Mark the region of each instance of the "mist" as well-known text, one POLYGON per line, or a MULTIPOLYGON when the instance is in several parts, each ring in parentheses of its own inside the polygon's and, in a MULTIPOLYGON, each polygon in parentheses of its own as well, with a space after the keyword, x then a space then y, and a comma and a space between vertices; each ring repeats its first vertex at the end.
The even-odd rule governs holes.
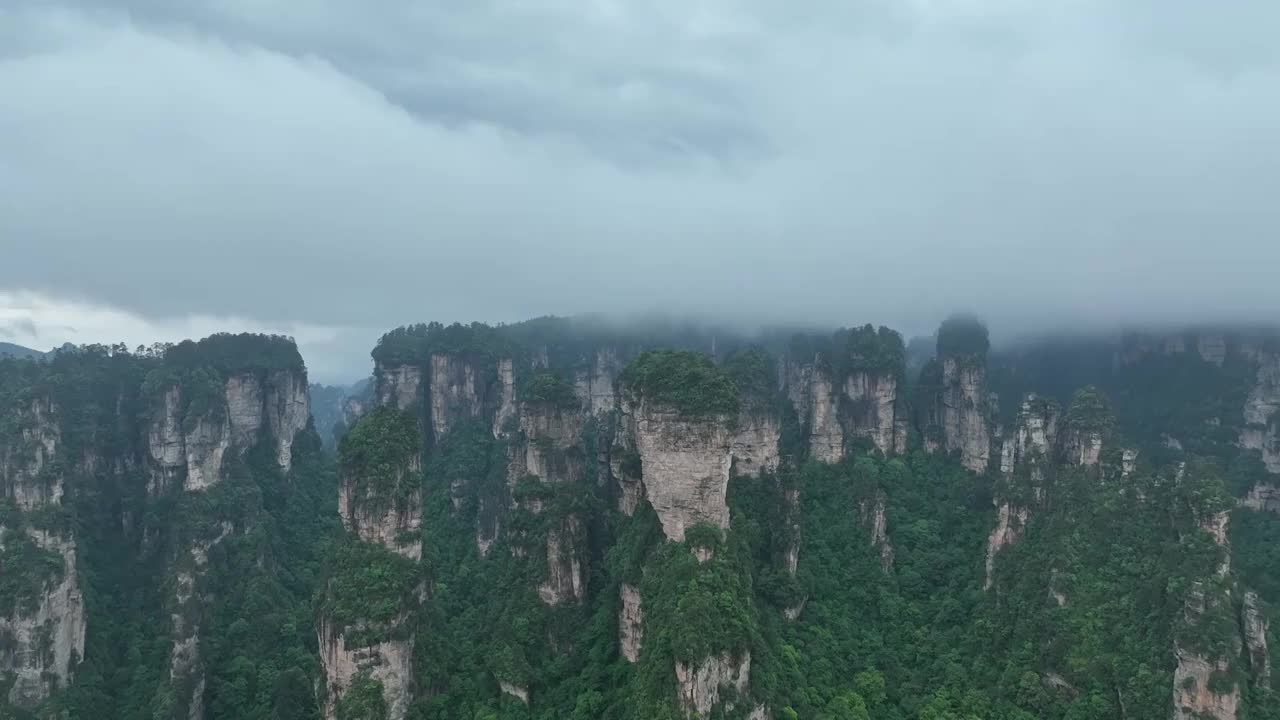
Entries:
POLYGON ((819 2, 802 10, 771 2, 385 4, 377 14, 358 4, 99 2, 17 0, 0 13, 0 322, 11 341, 45 347, 65 341, 147 342, 220 329, 249 329, 295 335, 317 380, 346 381, 368 374, 368 351, 384 329, 423 320, 511 322, 541 315, 671 313, 742 325, 890 325, 907 336, 926 334, 955 309, 975 312, 1002 338, 1049 327, 1094 332, 1129 324, 1268 323, 1280 316, 1280 208, 1272 197, 1280 179, 1280 6, 1261 0, 1224 4, 1177 2, 819 2))

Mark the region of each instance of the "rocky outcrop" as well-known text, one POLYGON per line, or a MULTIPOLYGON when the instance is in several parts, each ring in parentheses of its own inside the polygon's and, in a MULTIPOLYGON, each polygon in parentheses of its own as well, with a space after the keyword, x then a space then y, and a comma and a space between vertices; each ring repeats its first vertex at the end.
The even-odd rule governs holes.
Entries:
POLYGON ((0 639, 7 641, 0 644, 0 677, 11 674, 14 681, 7 695, 8 702, 19 708, 33 708, 48 698, 56 688, 66 686, 71 680, 76 665, 84 655, 86 619, 76 562, 76 545, 75 540, 30 527, 22 531, 7 530, 0 525, 0 548, 7 532, 23 532, 41 550, 61 557, 62 567, 56 582, 48 582, 39 590, 37 606, 31 612, 19 605, 9 617, 0 616, 0 639))
POLYGON ((586 457, 582 448, 582 436, 586 418, 580 409, 541 403, 522 403, 519 412, 519 436, 512 446, 513 460, 508 474, 513 481, 528 475, 534 475, 544 482, 553 483, 580 482, 585 477, 586 457))
POLYGON ((547 576, 538 588, 538 596, 544 604, 554 607, 567 602, 579 602, 583 599, 585 590, 585 579, 577 539, 581 532, 581 524, 575 516, 569 515, 559 525, 548 530, 546 541, 547 563, 547 576))
POLYGON ((619 590, 619 614, 618 621, 620 654, 628 661, 634 663, 638 661, 643 641, 643 611, 639 589, 633 585, 622 583, 619 590))
POLYGON ((431 430, 437 443, 457 421, 463 418, 480 416, 483 408, 483 390, 477 385, 477 368, 468 360, 453 354, 433 353, 430 358, 430 371, 429 386, 431 430))
MULTIPOLYGON (((357 678, 363 676, 380 683, 388 711, 386 720, 404 720, 408 712, 411 697, 413 669, 412 660, 415 643, 412 635, 361 646, 348 646, 348 638, 366 629, 362 627, 348 628, 335 628, 322 617, 317 628, 321 660, 325 675, 325 694, 324 717, 328 720, 336 720, 338 703, 357 678)), ((397 619, 396 625, 407 624, 407 616, 397 619)))
MULTIPOLYGON (((1228 655, 1184 646, 1176 641, 1174 651, 1177 663, 1174 675, 1173 694, 1174 720, 1236 720, 1240 702, 1240 688, 1230 676, 1231 660, 1228 655)), ((1205 622, 1205 614, 1231 602, 1225 579, 1230 570, 1230 556, 1228 545, 1229 512, 1224 510, 1204 518, 1200 526, 1202 530, 1210 534, 1218 546, 1223 548, 1222 557, 1216 572, 1216 578, 1193 582, 1184 604, 1184 623, 1193 627, 1205 622)), ((1239 651, 1238 637, 1233 639, 1239 651)))
POLYGON ((1017 506, 1007 501, 998 504, 997 524, 990 534, 988 540, 985 573, 984 589, 990 589, 994 582, 995 564, 998 553, 1005 547, 1018 541, 1023 535, 1030 513, 1027 508, 1017 506))
POLYGON ((678 690, 678 703, 688 718, 709 717, 712 710, 720 704, 722 688, 733 687, 738 698, 745 698, 750 679, 751 656, 748 651, 736 656, 726 651, 718 655, 708 657, 696 664, 677 662, 675 667, 678 690))
POLYGON ((501 437, 504 433, 509 422, 517 413, 515 393, 515 384, 513 364, 511 358, 502 358, 498 364, 499 396, 499 404, 494 415, 493 428, 493 434, 495 438, 501 437))
POLYGON ((222 522, 218 536, 193 542, 176 570, 170 618, 172 641, 169 666, 169 681, 174 701, 186 709, 185 716, 191 720, 201 720, 204 716, 204 696, 206 684, 200 649, 200 621, 203 606, 209 600, 201 594, 198 587, 208 563, 208 552, 232 532, 232 525, 228 522, 222 522))
POLYGON ((986 385, 986 364, 975 357, 947 357, 942 360, 943 377, 942 418, 944 446, 948 452, 959 452, 962 465, 977 473, 985 472, 989 464, 991 436, 989 401, 986 385))
POLYGON ((1248 394, 1244 408, 1245 427, 1241 431, 1239 442, 1243 448, 1259 451, 1266 467, 1271 473, 1280 473, 1280 353, 1260 353, 1258 360, 1259 364, 1254 385, 1248 394))
MULTIPOLYGON (((576 372, 574 376, 575 393, 582 402, 585 410, 592 415, 612 412, 617 406, 616 381, 624 365, 615 348, 607 347, 595 351, 590 367, 576 372)), ((546 363, 543 357, 544 368, 546 363)))
POLYGON ((645 494, 658 516, 666 536, 672 540, 683 541, 686 528, 698 523, 708 523, 721 528, 728 528, 729 516, 726 495, 732 460, 732 436, 729 419, 722 416, 691 418, 683 416, 674 409, 642 400, 628 410, 634 417, 637 449, 642 463, 645 494))
POLYGON ((392 405, 402 410, 417 411, 422 400, 422 369, 415 364, 384 365, 380 362, 375 365, 375 388, 377 404, 381 406, 392 405))
POLYGON ((1280 514, 1280 486, 1268 483, 1258 483, 1239 501, 1241 506, 1255 510, 1280 514))
POLYGON ((420 483, 415 478, 422 471, 419 455, 413 454, 396 470, 397 476, 387 479, 389 486, 395 488, 406 486, 413 487, 409 492, 399 497, 386 497, 384 493, 371 485, 358 482, 355 478, 343 476, 339 488, 338 510, 345 529, 363 541, 382 545, 410 559, 416 560, 421 558, 421 544, 422 500, 420 483))
MULTIPOLYGON (((879 490, 872 501, 863 501, 860 507, 860 519, 864 527, 867 528, 871 544, 879 553, 882 570, 887 573, 892 570, 894 559, 894 549, 887 533, 886 506, 886 495, 879 490)), ((789 567, 789 571, 794 575, 794 570, 789 567)))
POLYGON ((887 455, 905 451, 907 424, 905 413, 899 413, 898 383, 896 374, 891 372, 854 371, 844 381, 842 404, 848 409, 843 414, 848 435, 870 439, 876 448, 887 455))
POLYGON ((0 496, 10 499, 19 510, 29 511, 53 504, 60 503, 65 491, 63 479, 60 474, 48 472, 61 444, 61 429, 56 420, 57 410, 51 399, 34 400, 25 407, 17 408, 12 421, 15 427, 21 428, 18 441, 0 446, 0 496))
POLYGON ((773 471, 777 469, 779 461, 779 442, 781 435, 781 425, 779 419, 772 413, 762 410, 745 409, 740 413, 736 429, 731 439, 730 450, 732 457, 732 473, 736 475, 753 476, 762 471, 773 471))
POLYGON ((503 680, 499 682, 500 692, 516 699, 526 706, 529 704, 529 692, 527 687, 503 680))
POLYGON ((843 429, 839 421, 838 406, 831 381, 827 374, 816 366, 810 374, 809 425, 810 437, 809 449, 811 457, 823 462, 834 463, 843 459, 845 450, 843 429))
POLYGON ((1253 591, 1246 591, 1243 597, 1241 617, 1242 632, 1251 674, 1254 680, 1255 687, 1270 690, 1271 668, 1267 637, 1268 631, 1268 620, 1262 611, 1257 593, 1253 591))
POLYGON ((306 376, 301 370, 280 369, 270 372, 264 380, 252 373, 235 374, 225 381, 221 398, 208 400, 201 412, 185 406, 184 390, 178 385, 168 387, 154 405, 146 436, 151 469, 148 487, 153 496, 175 485, 179 476, 183 477, 183 489, 190 491, 203 490, 219 482, 228 453, 241 453, 269 436, 277 464, 286 473, 292 468, 292 447, 297 434, 306 428, 310 418, 306 376))

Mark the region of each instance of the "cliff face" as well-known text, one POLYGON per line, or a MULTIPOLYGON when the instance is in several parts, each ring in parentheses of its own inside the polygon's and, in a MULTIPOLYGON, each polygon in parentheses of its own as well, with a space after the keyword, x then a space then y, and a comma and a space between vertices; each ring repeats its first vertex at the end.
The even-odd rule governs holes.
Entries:
POLYGON ((0 677, 12 672, 13 680, 7 698, 12 705, 22 708, 34 708, 50 696, 56 688, 66 686, 71 680, 76 665, 84 655, 86 619, 76 562, 76 544, 74 539, 33 528, 16 531, 0 526, 0 553, 14 541, 5 539, 10 532, 22 532, 41 552, 50 553, 61 561, 61 570, 56 580, 48 580, 38 589, 35 609, 18 606, 7 616, 0 615, 0 637, 9 639, 0 649, 0 677))
POLYGON ((1245 448, 1259 451, 1269 472, 1280 474, 1280 353, 1266 353, 1259 356, 1259 366, 1255 382, 1249 393, 1244 409, 1245 427, 1241 430, 1240 443, 1245 448))
POLYGON ((741 475, 753 476, 762 471, 775 471, 779 463, 779 442, 781 435, 781 427, 779 419, 769 412, 747 408, 740 413, 736 428, 731 438, 730 447, 732 458, 732 472, 741 475))
POLYGON ((1258 594, 1253 591, 1246 591, 1243 598, 1241 623, 1249 667, 1256 687, 1270 689, 1271 671, 1270 658, 1267 638, 1269 625, 1268 620, 1261 610, 1258 594))
POLYGON ((985 360, 975 356, 942 357, 942 394, 940 400, 940 411, 944 447, 947 452, 959 452, 961 463, 974 472, 985 472, 990 462, 991 432, 990 405, 986 382, 985 360))
POLYGON ((628 662, 635 663, 639 659, 643 638, 643 610, 639 590, 634 585, 623 583, 619 589, 619 641, 620 653, 628 662))
MULTIPOLYGON (((724 688, 733 688, 737 697, 746 697, 750 678, 751 655, 747 651, 736 657, 728 652, 706 658, 699 663, 693 664, 677 662, 675 670, 678 688, 678 702, 688 718, 709 717, 712 710, 721 704, 721 693, 724 688)), ((734 707, 726 703, 726 711, 734 707)))
MULTIPOLYGON (((338 708, 341 700, 356 682, 363 680, 375 681, 381 685, 383 698, 387 708, 386 720, 403 720, 407 715, 411 700, 412 674, 412 659, 415 643, 413 636, 380 642, 370 645, 348 646, 349 633, 364 631, 364 627, 336 628, 322 618, 317 629, 321 662, 324 670, 326 697, 324 712, 325 720, 338 720, 338 708)), ((407 622, 408 617, 401 617, 397 624, 402 625, 407 622)))
MULTIPOLYGON (((1230 655, 1194 647, 1186 647, 1175 641, 1174 651, 1177 661, 1173 685, 1174 720, 1237 720, 1241 698, 1240 688, 1233 679, 1220 682, 1216 676, 1229 673, 1231 666, 1230 655)), ((1230 513, 1224 510, 1204 518, 1200 528, 1210 535, 1223 551, 1216 578, 1197 581, 1193 584, 1184 603, 1184 622, 1192 627, 1209 622, 1207 615, 1231 604, 1229 591, 1221 581, 1230 571, 1230 554, 1227 542, 1230 513)))
POLYGON ((342 477, 339 488, 338 510, 345 529, 366 542, 383 545, 408 558, 416 560, 421 557, 421 543, 419 535, 422 519, 422 501, 420 484, 418 477, 421 471, 420 457, 415 454, 408 457, 394 469, 388 480, 391 487, 412 487, 397 497, 389 497, 387 490, 361 481, 347 473, 342 477))
POLYGON ((306 428, 310 415, 305 371, 280 369, 270 372, 263 379, 252 373, 235 374, 224 381, 221 397, 205 402, 203 409, 183 407, 188 401, 181 386, 172 385, 155 401, 147 434, 147 444, 151 465, 149 488, 153 495, 165 492, 182 477, 183 489, 190 491, 204 490, 220 480, 224 463, 229 453, 240 454, 269 435, 277 464, 284 473, 292 468, 292 447, 298 432, 306 428))
POLYGON ((779 366, 779 382, 799 417, 809 430, 809 456, 824 462, 833 463, 845 458, 852 439, 867 439, 881 452, 888 454, 906 452, 908 416, 899 393, 897 369, 871 370, 862 369, 850 371, 843 378, 833 379, 831 371, 820 355, 812 360, 785 359, 779 366))
MULTIPOLYGON (((7 528, 0 520, 0 556, 20 555, 19 546, 34 545, 35 552, 45 557, 51 572, 41 575, 39 581, 26 589, 27 601, 17 603, 11 608, 0 608, 0 638, 9 640, 0 644, 0 677, 12 673, 13 683, 8 692, 8 701, 19 708, 35 708, 58 687, 68 684, 84 652, 86 620, 76 558, 77 542, 70 528, 55 530, 24 522, 19 514, 7 528)), ((57 406, 47 396, 10 410, 10 417, 3 418, 18 428, 14 443, 0 443, 0 497, 7 498, 20 513, 48 511, 57 512, 66 493, 65 480, 56 461, 61 450, 62 434, 57 406)))
POLYGON ((898 383, 896 374, 889 372, 856 371, 850 374, 844 384, 844 400, 849 408, 846 414, 846 427, 852 436, 869 438, 877 449, 887 455, 905 451, 907 422, 905 413, 899 413, 898 383))
POLYGON ((997 523, 988 537, 985 570, 984 589, 990 589, 994 582, 996 557, 1002 549, 1020 540, 1031 514, 1031 508, 1043 500, 1050 467, 1056 460, 1059 418, 1056 403, 1031 394, 1024 398, 1015 426, 1011 434, 1003 440, 1001 448, 1001 468, 1007 492, 992 499, 997 508, 997 523))
POLYGON ((415 364, 393 364, 385 365, 380 362, 375 362, 375 391, 377 404, 381 406, 393 405, 399 409, 416 411, 422 403, 422 369, 415 364))
POLYGON ((549 606, 557 606, 567 602, 579 602, 583 600, 585 589, 585 578, 580 557, 584 549, 579 547, 579 538, 582 532, 581 524, 576 516, 568 515, 555 527, 548 530, 546 541, 547 565, 547 576, 538 588, 538 595, 542 602, 549 606))
POLYGON ((575 392, 582 401, 585 409, 591 416, 614 411, 617 407, 616 381, 624 365, 616 348, 607 347, 595 351, 591 366, 575 373, 574 382, 575 392))
POLYGON ((728 528, 729 516, 726 495, 732 460, 731 447, 733 438, 727 417, 686 418, 672 408, 641 401, 628 410, 634 417, 636 443, 643 467, 643 482, 646 495, 657 514, 666 536, 672 540, 683 541, 686 528, 704 522, 723 528, 728 528))
POLYGON ((430 421, 434 439, 438 442, 458 420, 468 417, 480 417, 483 408, 484 390, 478 386, 477 369, 472 362, 458 355, 439 353, 433 353, 430 358, 429 398, 430 402, 430 421))

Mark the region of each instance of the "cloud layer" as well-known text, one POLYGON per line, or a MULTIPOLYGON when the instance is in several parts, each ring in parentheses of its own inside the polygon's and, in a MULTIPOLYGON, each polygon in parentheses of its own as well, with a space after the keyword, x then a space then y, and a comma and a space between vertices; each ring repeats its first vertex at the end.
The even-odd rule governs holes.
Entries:
POLYGON ((666 310, 773 321, 878 322, 925 329, 952 308, 971 308, 998 325, 1280 318, 1280 205, 1273 200, 1280 179, 1280 6, 1274 2, 935 0, 792 3, 758 0, 385 2, 169 1, 17 2, 0 14, 0 289, 112 308, 156 324, 188 316, 237 318, 266 327, 382 328, 421 319, 510 320, 548 313, 666 310))

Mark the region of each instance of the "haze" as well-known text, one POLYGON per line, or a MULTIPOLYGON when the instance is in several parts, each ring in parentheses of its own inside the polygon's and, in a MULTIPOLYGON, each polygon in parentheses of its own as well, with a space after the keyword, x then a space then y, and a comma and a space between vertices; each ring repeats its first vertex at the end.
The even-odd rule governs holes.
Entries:
POLYGON ((509 321, 550 313, 666 311, 753 322, 878 323, 924 332, 954 308, 976 311, 997 328, 1160 322, 1273 322, 1280 313, 1280 202, 1280 5, 1271 0, 1194 1, 866 0, 803 3, 692 0, 472 2, 8 1, 0 12, 0 339, 43 348, 66 341, 140 343, 230 329, 277 331, 297 336, 315 379, 348 381, 367 373, 370 345, 387 327, 427 319, 509 321))

